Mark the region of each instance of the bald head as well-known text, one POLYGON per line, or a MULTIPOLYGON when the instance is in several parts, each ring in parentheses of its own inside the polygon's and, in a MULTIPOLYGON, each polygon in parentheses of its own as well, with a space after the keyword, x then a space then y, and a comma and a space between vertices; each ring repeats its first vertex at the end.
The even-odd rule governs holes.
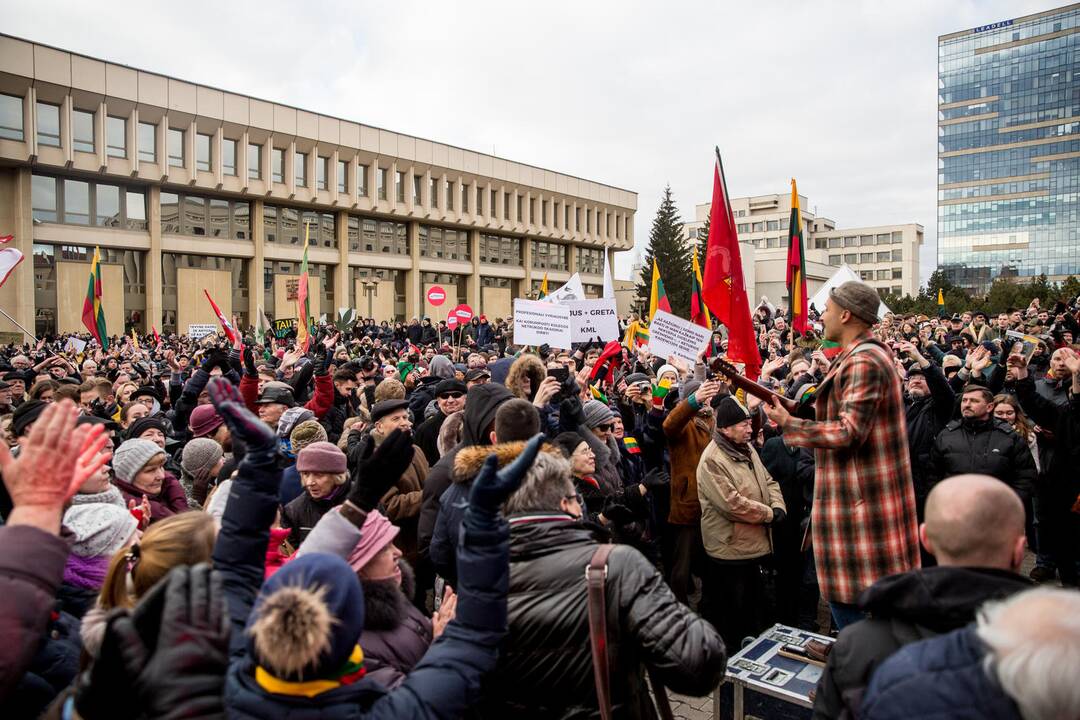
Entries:
POLYGON ((1016 570, 1023 558, 1025 534, 1025 514, 1021 500, 1012 489, 997 479, 987 475, 965 474, 951 477, 937 484, 930 493, 926 502, 925 520, 920 533, 924 544, 940 565, 982 567, 1016 570))

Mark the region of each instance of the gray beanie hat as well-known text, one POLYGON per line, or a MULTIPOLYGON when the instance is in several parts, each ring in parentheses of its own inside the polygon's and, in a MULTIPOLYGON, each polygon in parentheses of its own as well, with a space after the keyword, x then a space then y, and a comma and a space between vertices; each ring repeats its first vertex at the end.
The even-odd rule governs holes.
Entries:
POLYGON ((129 483, 148 462, 157 455, 166 456, 165 451, 152 441, 143 439, 132 439, 124 442, 114 451, 112 462, 113 469, 117 479, 129 483))
POLYGON ((843 308, 848 310, 854 315, 868 324, 873 325, 878 322, 878 312, 880 305, 880 297, 875 289, 862 282, 854 280, 850 280, 831 290, 830 298, 843 308))
POLYGON ((586 427, 591 429, 612 419, 614 414, 610 407, 597 400, 588 400, 583 407, 586 427))
POLYGON ((110 557, 123 547, 136 530, 138 522, 128 509, 108 503, 89 503, 71 506, 64 514, 63 523, 75 536, 71 552, 82 557, 110 557))
POLYGON ((223 449, 216 441, 206 438, 195 438, 186 444, 182 454, 181 467, 187 474, 200 481, 206 480, 215 465, 223 456, 223 449))
POLYGON ((293 429, 299 424, 315 417, 314 413, 307 408, 300 406, 289 408, 283 412, 279 419, 278 426, 278 437, 283 439, 289 438, 293 429))

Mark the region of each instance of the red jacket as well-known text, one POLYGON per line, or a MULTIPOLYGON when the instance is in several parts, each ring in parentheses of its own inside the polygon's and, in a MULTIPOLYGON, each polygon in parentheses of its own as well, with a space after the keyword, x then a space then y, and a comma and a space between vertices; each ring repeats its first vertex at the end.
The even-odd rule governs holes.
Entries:
MULTIPOLYGON (((332 377, 328 374, 314 376, 315 391, 313 397, 303 406, 313 412, 316 417, 321 419, 330 409, 333 405, 335 391, 332 377)), ((257 413, 258 387, 258 379, 245 374, 241 379, 239 391, 246 405, 253 413, 257 413)))

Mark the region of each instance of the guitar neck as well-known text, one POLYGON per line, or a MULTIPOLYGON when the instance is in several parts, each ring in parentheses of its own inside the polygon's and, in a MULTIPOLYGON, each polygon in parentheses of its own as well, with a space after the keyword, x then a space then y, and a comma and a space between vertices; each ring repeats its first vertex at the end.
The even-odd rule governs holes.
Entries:
POLYGON ((716 360, 713 365, 713 370, 720 372, 725 376, 730 385, 743 390, 746 394, 754 396, 766 402, 771 403, 773 398, 779 398, 781 405, 790 412, 794 412, 798 404, 794 401, 781 395, 741 374, 731 365, 721 360, 716 360))

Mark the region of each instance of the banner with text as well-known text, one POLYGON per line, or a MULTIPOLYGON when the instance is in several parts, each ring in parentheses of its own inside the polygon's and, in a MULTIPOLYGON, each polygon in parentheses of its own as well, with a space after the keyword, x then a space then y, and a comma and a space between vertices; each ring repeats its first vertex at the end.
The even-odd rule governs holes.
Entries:
POLYGON ((620 336, 615 298, 568 301, 560 303, 570 308, 571 337, 572 342, 579 343, 591 341, 598 337, 603 341, 618 340, 620 336))
POLYGON ((188 334, 192 339, 197 340, 209 334, 216 334, 218 330, 218 324, 189 324, 188 334))
POLYGON ((649 326, 649 348, 653 355, 665 359, 673 355, 686 361, 692 366, 696 362, 697 356, 707 345, 711 334, 710 330, 658 309, 649 326))
POLYGON ((569 349, 571 344, 571 332, 570 309, 567 305, 559 305, 542 301, 533 301, 521 299, 514 299, 514 314, 513 343, 517 345, 541 345, 546 344, 556 348, 569 349))

